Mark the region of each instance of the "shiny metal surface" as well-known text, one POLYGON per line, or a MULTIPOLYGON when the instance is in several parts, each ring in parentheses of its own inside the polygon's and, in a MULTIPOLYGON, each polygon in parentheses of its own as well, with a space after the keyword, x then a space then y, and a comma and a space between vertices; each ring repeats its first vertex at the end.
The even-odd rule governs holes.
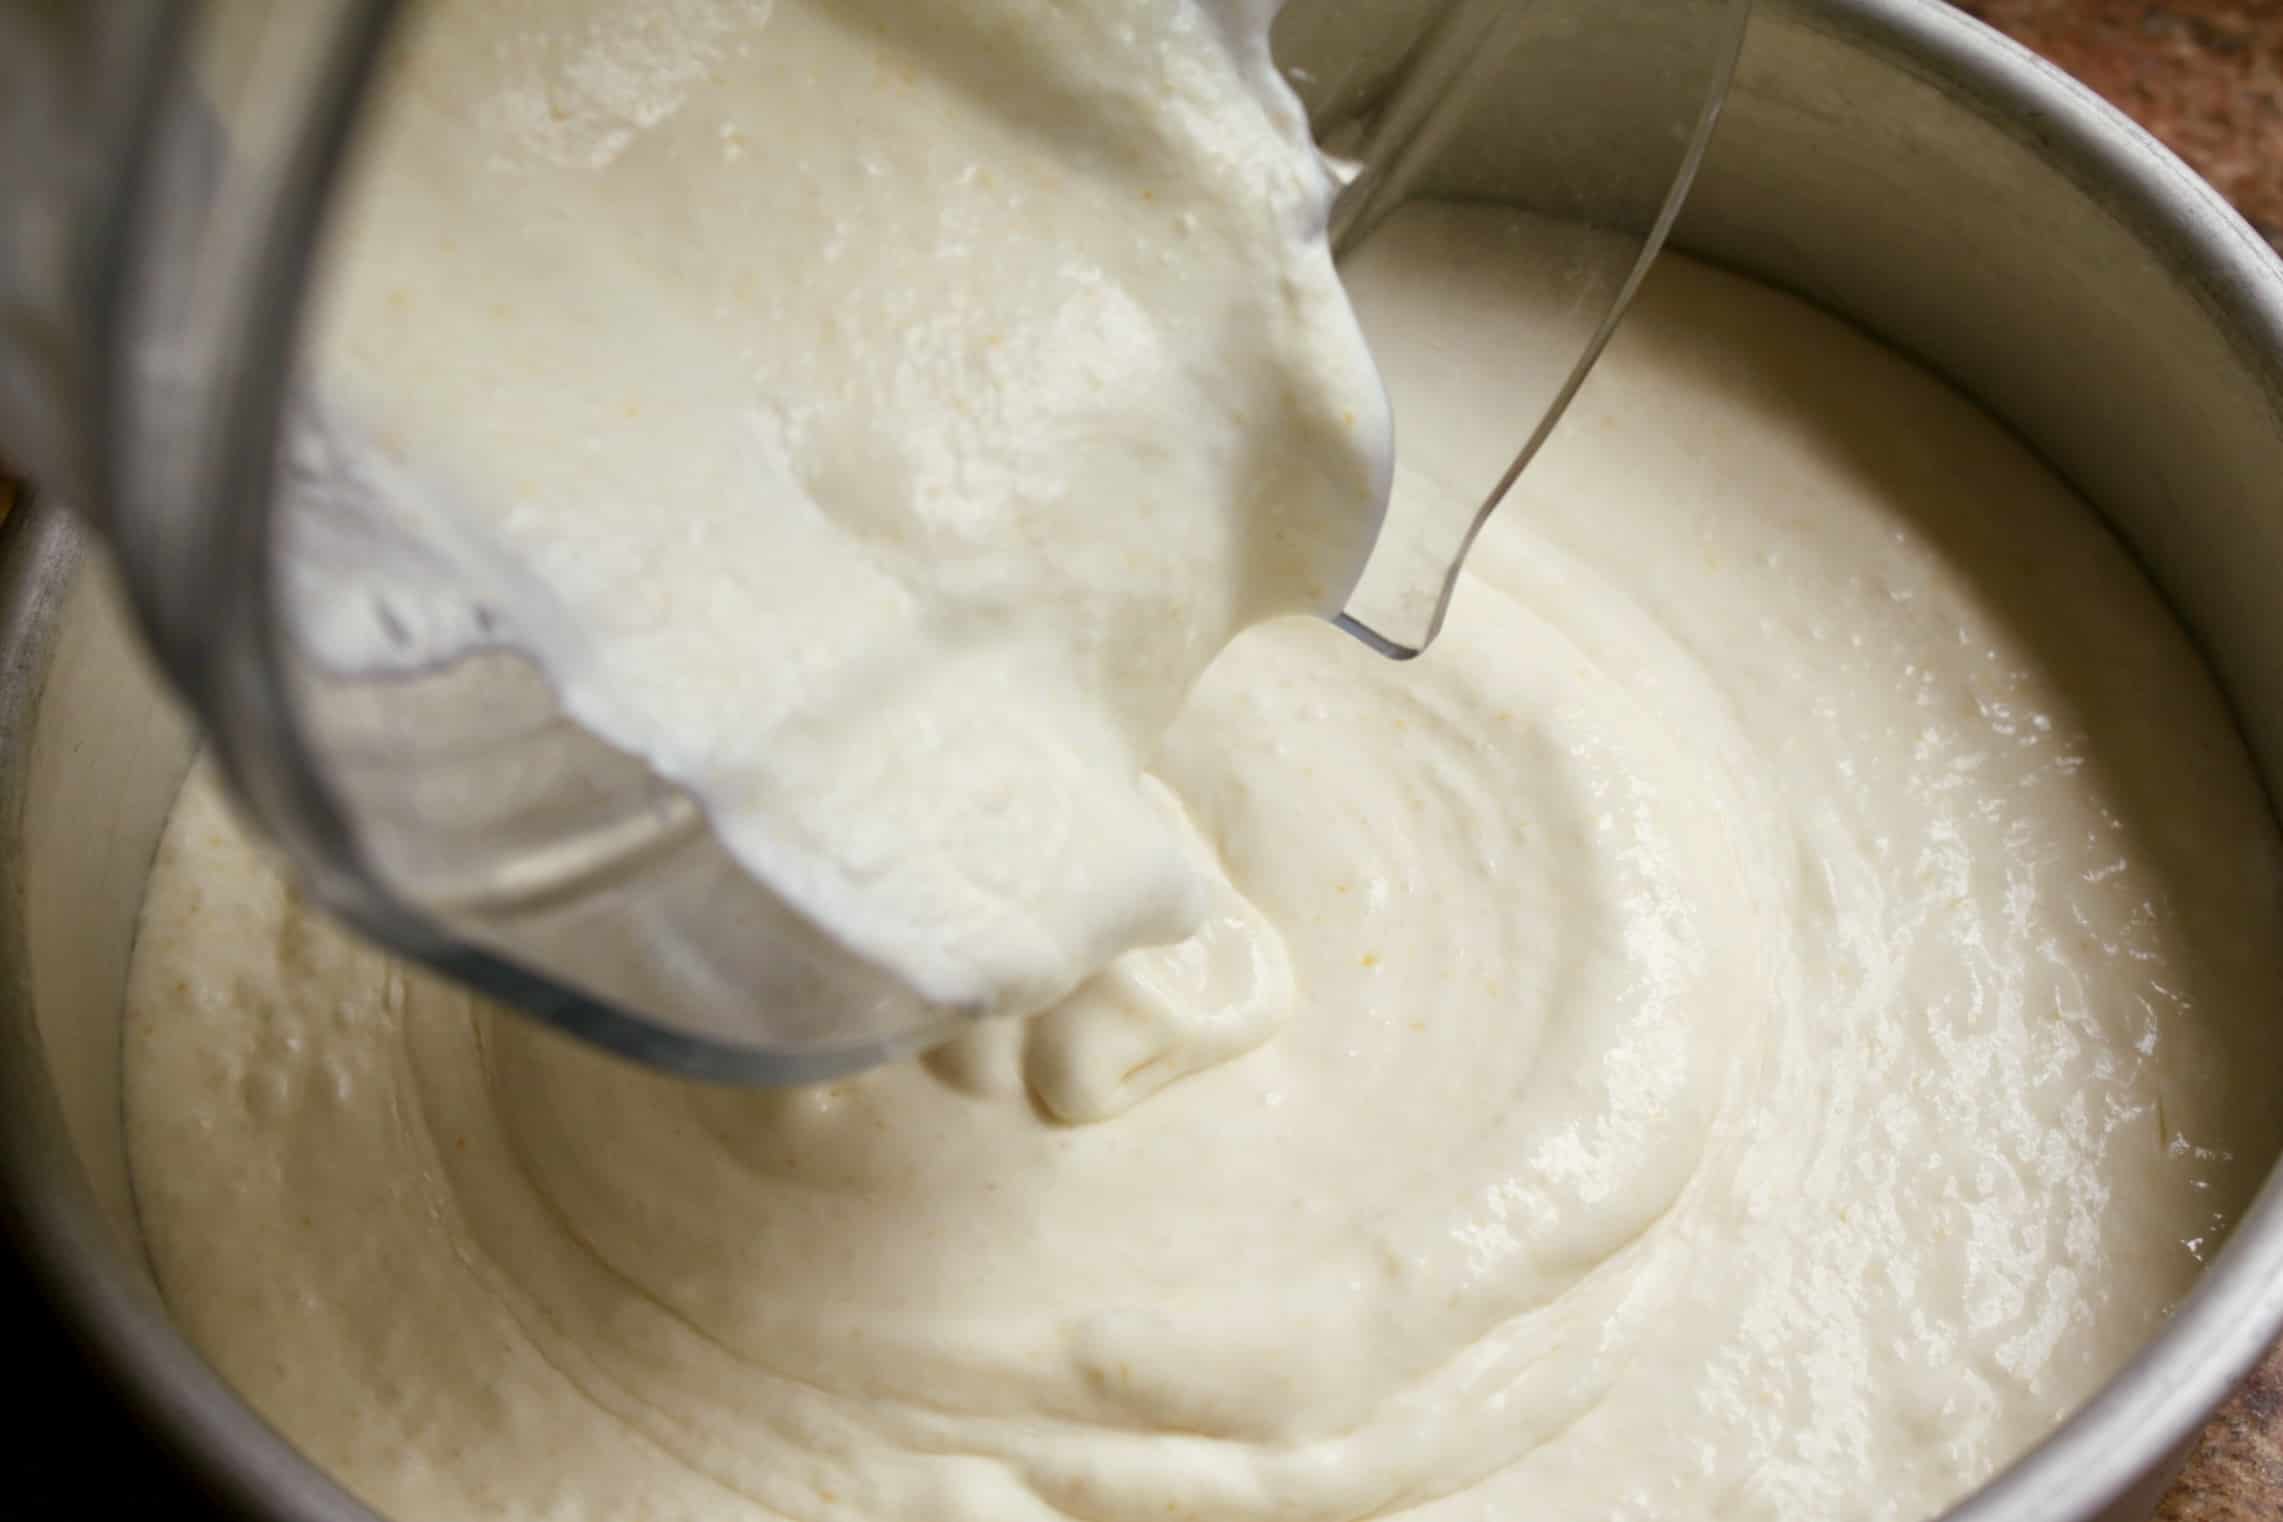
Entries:
MULTIPOLYGON (((1723 124, 1675 243, 1804 292, 1917 355, 2010 422, 2112 519, 2204 644, 2235 703, 2272 793, 2283 797, 2283 646, 2273 588, 2283 585, 2283 265, 2190 173, 2077 85, 1934 0, 1763 0, 1723 124)), ((142 878, 191 741, 134 651, 67 516, 36 508, 0 530, 0 1227, 20 1239, 62 1307, 141 1412, 257 1522, 371 1522, 223 1390, 167 1323, 141 1262, 117 1133, 118 1005, 142 878)), ((2131 1367, 2041 1446, 1952 1513, 1957 1522, 2118 1522, 2146 1515, 2182 1442, 2283 1327, 2283 1183, 2273 1178, 2197 1291, 2131 1367)), ((1400 1, 1301 0, 1289 43, 1321 111, 1368 98, 1411 13, 1400 1)), ((1491 123, 1448 164, 1443 191, 1516 197, 1557 182, 1491 123)))

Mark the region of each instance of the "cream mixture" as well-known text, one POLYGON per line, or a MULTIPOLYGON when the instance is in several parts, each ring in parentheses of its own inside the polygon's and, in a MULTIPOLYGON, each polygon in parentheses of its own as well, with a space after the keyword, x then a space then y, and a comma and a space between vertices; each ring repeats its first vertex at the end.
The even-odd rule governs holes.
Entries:
MULTIPOLYGON (((194 784, 161 851, 134 974, 128 1058, 130 1143, 154 1263, 182 1324, 254 1404, 360 1493, 399 1517, 863 1520, 1925 1517, 2038 1437, 2156 1328, 2275 1152, 2276 832, 2211 682, 2153 594, 2082 504, 1974 408, 1882 348, 1783 295, 1668 260, 1553 444, 1485 536, 1438 647, 1400 668, 1304 618, 1254 629, 1209 670, 1152 762, 1245 895, 1282 932, 1296 1007, 1272 1040, 1090 1126, 1049 1119, 1031 1091, 1061 1058, 1055 1022, 987 1024, 965 1048, 819 1090, 759 1094, 692 1087, 623 1067, 362 949, 297 905, 194 784)), ((1503 332, 1541 289, 1501 213, 1415 209, 1371 245, 1349 278, 1403 422, 1409 490, 1496 437, 1503 332)), ((1110 972, 1079 995, 1116 1011, 1144 1070, 1164 1010, 1110 972)))
MULTIPOLYGON (((380 449, 477 489, 532 472, 503 516, 445 513, 466 562, 528 575, 503 608, 585 717, 701 787, 760 869, 810 886, 819 919, 935 987, 1017 1004, 1081 983, 1036 1019, 990 1021, 925 1060, 808 1091, 708 1090, 625 1067, 373 953, 298 901, 194 777, 155 866, 129 997, 127 1125, 140 1213, 161 1287, 188 1334, 260 1411, 356 1492, 401 1519, 872 1522, 1922 1518, 2032 1443, 2152 1333, 2277 1151, 2278 838, 2246 757, 2195 652, 2095 518, 1999 428, 1896 356, 1783 295, 1668 260, 1563 427, 1481 541, 1437 647, 1397 667, 1306 616, 1338 600, 1381 482, 1379 393, 1314 233, 1328 188, 1246 10, 1187 6, 681 4, 545 8, 580 22, 529 43, 532 5, 433 9, 394 128, 407 165, 363 202, 377 254, 332 311, 333 374, 380 449), (666 195, 700 156, 717 168, 776 163, 746 200, 666 195), (778 616, 814 631, 789 676, 734 643, 778 616), (902 296, 891 263, 973 239, 902 296), (882 122, 878 174, 840 128, 882 122), (489 153, 491 182, 472 200, 451 172, 489 153), (526 420, 497 439, 454 416, 526 420)), ((1399 215, 1345 273, 1402 428, 1402 494, 1474 495, 1516 442, 1500 383, 1551 286, 1517 215, 1422 206, 1399 215)), ((340 650, 453 637, 380 601, 343 605, 340 650)))
POLYGON ((533 652, 574 719, 696 795, 737 861, 857 956, 946 1007, 1031 1013, 1129 949, 1177 941, 1210 922, 1229 891, 1143 763, 1200 671, 1240 628, 1270 616, 1337 609, 1370 548, 1389 469, 1387 402, 1322 237, 1335 183, 1268 51, 1266 0, 458 0, 424 0, 391 66, 333 252, 315 347, 320 463, 365 485, 316 497, 354 503, 418 549, 407 577, 360 520, 332 553, 298 551, 302 613, 319 656, 353 672, 424 665, 488 640, 533 652))

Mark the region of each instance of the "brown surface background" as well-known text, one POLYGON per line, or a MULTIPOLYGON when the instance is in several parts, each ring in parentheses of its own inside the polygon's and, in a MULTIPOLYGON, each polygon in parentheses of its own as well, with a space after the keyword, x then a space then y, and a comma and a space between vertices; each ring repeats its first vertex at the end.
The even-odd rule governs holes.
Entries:
POLYGON ((2010 34, 2073 73, 2142 123, 2220 189, 2269 240, 2283 247, 2283 0, 1958 0, 1959 8, 2010 34))
MULTIPOLYGON (((2283 0, 1955 0, 1960 9, 2008 33, 2082 79, 2137 120, 2219 188, 2270 242, 2283 249, 2283 0)), ((2162 1505, 2159 1522, 2283 1522, 2283 1346, 2278 1349, 2202 1438, 2180 1484, 2162 1505)))

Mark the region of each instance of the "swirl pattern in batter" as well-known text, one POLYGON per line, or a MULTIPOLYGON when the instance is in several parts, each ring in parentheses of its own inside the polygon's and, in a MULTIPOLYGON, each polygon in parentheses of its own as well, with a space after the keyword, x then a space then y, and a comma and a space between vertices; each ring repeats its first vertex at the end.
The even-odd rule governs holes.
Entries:
MULTIPOLYGON (((1562 430, 1483 540, 1440 645, 1400 667, 1305 619, 1245 634, 1195 690, 1151 767, 1233 886, 1220 938, 1103 975, 1066 1011, 981 1031, 930 1060, 804 1093, 710 1090, 627 1069, 353 945, 292 898, 237 836, 204 779, 188 790, 155 872, 134 974, 127 1072, 133 1172, 159 1281, 189 1334, 260 1410, 357 1492, 399 1518, 888 1522, 1620 1518, 1916 1518, 1948 1504, 2053 1425, 2157 1327, 2277 1151, 2278 848, 2268 810, 2213 684, 2151 589, 2093 516, 2010 437, 1935 380, 1797 300, 1669 260, 1562 430)), ((1431 208, 1405 214, 1349 276, 1403 427, 1403 492, 1474 490, 1473 456, 1510 438, 1498 381, 1540 291, 1508 216, 1431 208)))

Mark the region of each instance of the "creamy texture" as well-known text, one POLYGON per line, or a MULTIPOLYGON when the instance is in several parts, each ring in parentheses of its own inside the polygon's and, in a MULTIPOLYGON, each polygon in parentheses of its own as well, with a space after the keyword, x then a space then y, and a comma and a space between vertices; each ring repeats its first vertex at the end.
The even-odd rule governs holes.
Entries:
POLYGON ((947 1006, 1035 1010, 1131 947, 1177 941, 1210 918, 1227 885, 1141 767, 1200 671, 1239 629, 1269 616, 1336 609, 1370 546, 1389 467, 1386 401, 1321 237, 1335 183, 1270 58, 1261 0, 425 0, 383 78, 380 108, 335 244, 314 347, 292 560, 304 633, 329 667, 393 673, 497 642, 534 654, 572 717, 696 795, 735 858, 857 955, 947 1006))
MULTIPOLYGON (((2157 1329, 2277 1151, 2277 832, 2210 679, 2149 588, 2086 508, 1976 409, 1889 352, 1788 297, 1668 260, 1550 446, 1484 536, 1437 648, 1400 667, 1303 618, 1254 629, 1209 670, 1151 761, 1242 898, 1280 931, 1293 1013, 1265 1044, 1208 1049, 1177 980, 1110 975, 1085 989, 1093 1032, 1000 1022, 926 1061, 803 1093, 698 1089, 619 1066, 350 944, 263 871, 200 780, 185 797, 154 874, 131 990, 126 1106, 140 1209, 163 1292, 189 1334, 258 1408, 359 1493, 399 1518, 1029 1522, 1033 1519, 1906 1519, 1930 1515, 2036 1439, 2157 1329), (1073 1127, 1042 1115, 1037 1090, 1081 1113, 1115 1118, 1073 1127), (1138 1103, 1117 1087, 1201 1068, 1138 1103)), ((1544 290, 1521 224, 1495 212, 1415 209, 1367 247, 1350 280, 1404 427, 1403 493, 1474 490, 1474 458, 1512 446, 1499 382, 1544 290)))

